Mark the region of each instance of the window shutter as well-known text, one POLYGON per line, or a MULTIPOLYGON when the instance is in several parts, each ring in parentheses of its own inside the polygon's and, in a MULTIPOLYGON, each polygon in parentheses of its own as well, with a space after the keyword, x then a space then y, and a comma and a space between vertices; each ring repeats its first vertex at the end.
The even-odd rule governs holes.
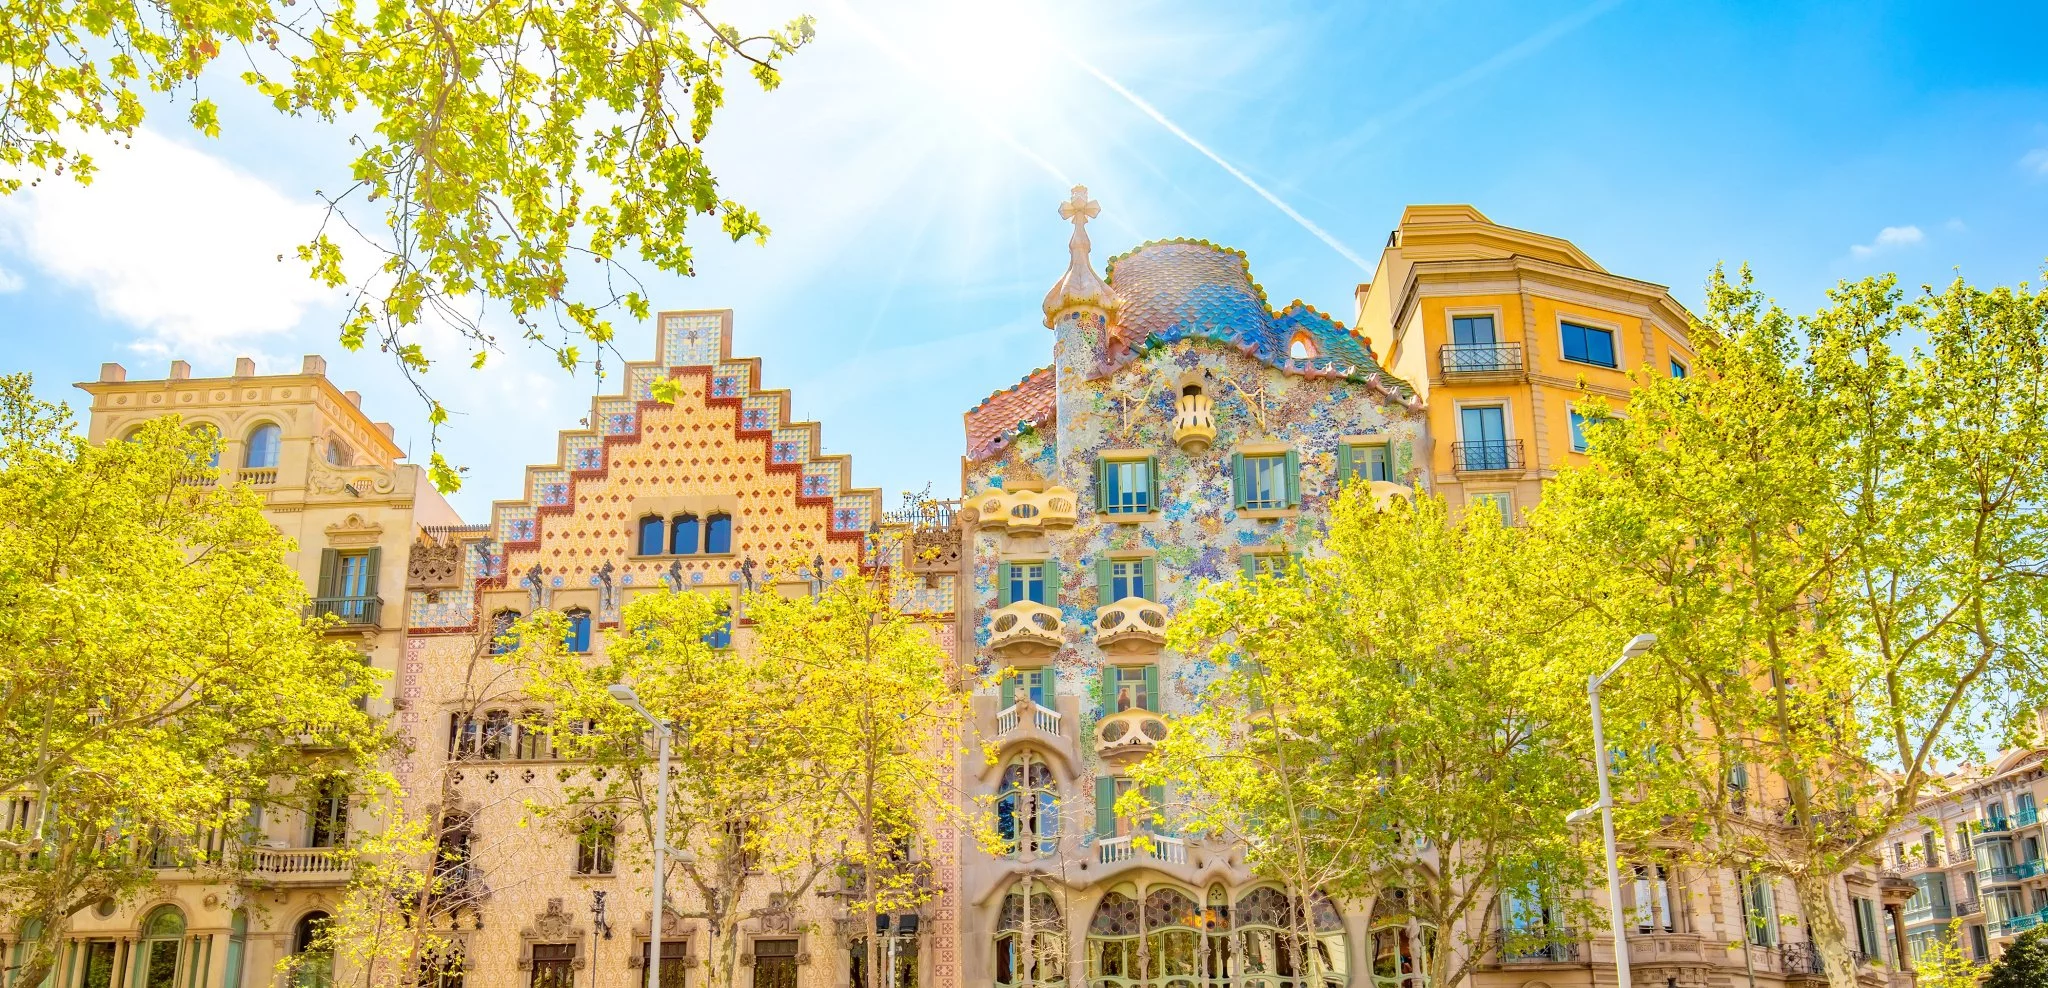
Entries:
POLYGON ((1118 687, 1118 671, 1116 666, 1105 665, 1101 670, 1102 682, 1102 697, 1101 704, 1103 716, 1107 716, 1116 712, 1116 707, 1118 687))
POLYGON ((1245 465, 1244 456, 1240 453, 1232 453, 1232 470, 1235 508, 1241 511, 1246 509, 1246 502, 1248 482, 1245 473, 1245 465))
POLYGON ((1148 822, 1148 829, 1155 833, 1165 835, 1172 835, 1164 818, 1165 796, 1165 785, 1152 785, 1145 788, 1145 798, 1151 805, 1153 811, 1160 819, 1148 822))
POLYGON ((1113 561, 1105 556, 1098 559, 1095 565, 1098 588, 1099 605, 1106 605, 1114 602, 1112 571, 1113 561))
POLYGON ((1156 558, 1148 557, 1141 561, 1141 572, 1145 593, 1145 598, 1154 601, 1162 599, 1161 591, 1157 583, 1156 568, 1156 558))
POLYGON ((1337 474, 1340 482, 1347 481, 1353 478, 1356 468, 1354 458, 1354 447, 1347 443, 1339 443, 1337 449, 1337 474))
POLYGON ((1161 490, 1162 484, 1157 456, 1147 456, 1147 510, 1156 512, 1162 509, 1163 499, 1161 490))
POLYGON ((1257 555, 1248 553, 1240 555, 1240 574, 1249 580, 1257 575, 1257 555))
POLYGON ((1095 465, 1095 505, 1098 512, 1106 512, 1108 505, 1108 468, 1107 461, 1098 456, 1095 465))
POLYGON ((334 548, 321 549, 320 564, 315 596, 324 598, 335 596, 335 586, 338 580, 339 564, 339 554, 334 548))
POLYGON ((364 596, 371 597, 378 597, 378 578, 381 561, 381 548, 372 546, 367 552, 365 590, 364 596))
POLYGON ((1058 560, 1049 558, 1043 563, 1046 605, 1051 607, 1058 608, 1061 588, 1059 565, 1058 560))
POLYGON ((1026 676, 1035 702, 1043 706, 1056 707, 1054 670, 1048 667, 1030 671, 1026 676))
POLYGON ((1115 778, 1109 776, 1096 777, 1095 796, 1096 831, 1097 838, 1108 838, 1114 836, 1116 831, 1116 815, 1114 809, 1116 794, 1115 778))
POLYGON ((1000 688, 1000 701, 999 710, 1007 710, 1014 705, 1018 675, 1015 670, 1006 669, 1002 678, 1000 688))
POLYGON ((1299 456, 1297 451, 1291 448, 1286 451, 1284 458, 1284 474, 1286 503, 1288 507, 1297 507, 1300 501, 1299 456))
POLYGON ((1013 564, 1007 563, 999 563, 996 569, 997 579, 997 604, 999 608, 1007 606, 1013 602, 1012 597, 1011 571, 1013 564))
POLYGON ((1146 710, 1159 713, 1158 694, 1158 666, 1154 664, 1149 664, 1143 667, 1144 679, 1144 706, 1146 710))

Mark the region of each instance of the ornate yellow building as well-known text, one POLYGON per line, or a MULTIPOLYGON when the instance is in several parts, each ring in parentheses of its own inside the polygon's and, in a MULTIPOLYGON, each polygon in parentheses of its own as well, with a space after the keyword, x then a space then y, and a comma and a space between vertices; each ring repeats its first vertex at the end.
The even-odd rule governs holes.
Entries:
MULTIPOLYGON (((218 482, 244 484, 263 494, 266 516, 297 543, 296 567, 315 596, 315 609, 340 619, 330 634, 355 642, 372 665, 396 673, 405 647, 404 591, 408 551, 419 528, 457 524, 456 515, 393 441, 391 425, 372 421, 359 406, 360 395, 340 390, 326 377, 324 359, 308 355, 297 373, 257 375, 253 359, 239 358, 231 377, 193 378, 185 361, 173 361, 168 378, 131 381, 121 364, 104 364, 98 381, 78 385, 91 395, 88 437, 101 442, 126 436, 146 420, 173 413, 192 428, 211 430, 221 438, 218 482)), ((270 984, 277 962, 300 949, 350 877, 338 853, 351 824, 349 806, 339 801, 316 814, 272 808, 259 822, 253 846, 212 845, 158 858, 159 887, 137 902, 91 908, 74 915, 52 984, 58 988, 159 988, 144 975, 143 960, 172 954, 178 988, 226 988, 270 984), (248 870, 225 876, 221 868, 239 860, 248 870)), ((388 695, 368 707, 373 716, 390 716, 400 698, 388 695)))

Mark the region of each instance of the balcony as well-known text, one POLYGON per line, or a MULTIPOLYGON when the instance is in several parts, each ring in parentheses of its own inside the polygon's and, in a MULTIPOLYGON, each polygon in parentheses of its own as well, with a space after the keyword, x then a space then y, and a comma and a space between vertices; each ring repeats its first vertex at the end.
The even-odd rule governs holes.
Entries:
POLYGON ((991 612, 989 648, 1000 655, 1015 658, 1032 658, 1050 655, 1061 646, 1063 627, 1058 610, 1030 600, 1017 601, 991 612))
POLYGON ((1517 471, 1524 469, 1523 447, 1521 440, 1499 440, 1495 441, 1459 442, 1451 444, 1455 471, 1459 473, 1475 473, 1517 471))
POLYGON ((1933 921, 1946 921, 1952 918, 1952 912, 1950 904, 1946 902, 1930 902, 1916 905, 1909 905, 1903 912, 1903 921, 1909 925, 1933 921))
POLYGON ((2026 807, 2017 811, 2012 819, 2014 828, 2030 826, 2035 824, 2039 821, 2038 811, 2032 807, 2026 807))
POLYGON ((352 867, 342 848, 325 847, 284 849, 258 848, 249 850, 248 870, 253 878, 273 884, 341 884, 350 878, 352 867))
POLYGON ((1955 918, 1962 918, 1977 914, 1982 911, 1982 900, 1973 898, 1960 900, 1955 903, 1953 914, 1955 918))
POLYGON ((1779 950, 1780 971, 1789 977, 1814 976, 1825 977, 1825 969, 1823 961, 1818 951, 1811 942, 1785 943, 1779 950))
POLYGON ((1164 629, 1168 621, 1165 607, 1155 602, 1137 597, 1126 597, 1098 608, 1096 623, 1096 644, 1106 652, 1143 652, 1155 650, 1164 645, 1164 629))
POLYGON ((1989 924, 1989 933, 1993 936, 2012 936, 2048 922, 2048 909, 2043 909, 2038 911, 2009 918, 2001 922, 1989 924))
POLYGON ((1516 376, 1523 371, 1522 345, 1518 343, 1492 343, 1488 344, 1451 344, 1440 347, 1440 371, 1444 378, 1474 378, 1488 376, 1516 376))
POLYGON ((311 607, 311 617, 332 617, 338 619, 338 628, 376 627, 381 625, 381 610, 383 602, 379 596, 353 596, 349 597, 325 597, 315 598, 311 607))
POLYGON ((1495 930, 1489 935, 1486 946, 1494 951, 1498 965, 1515 965, 1557 963, 1577 963, 1579 954, 1578 942, 1581 938, 1579 932, 1570 928, 1556 928, 1545 930, 1495 930))
POLYGON ((1196 393, 1182 395, 1176 402, 1171 438, 1183 451, 1191 455, 1198 454, 1209 448, 1217 436, 1213 400, 1205 395, 1196 393))
POLYGON ((1077 520, 1077 497, 1071 489, 1055 485, 1042 492, 1025 490, 1010 492, 998 489, 990 491, 975 499, 979 524, 985 527, 1003 528, 1014 534, 1029 534, 1048 529, 1071 528, 1077 520))
POLYGON ((1027 729, 1055 737, 1063 736, 1063 717, 1058 711, 1036 704, 1028 697, 1023 697, 1009 708, 998 713, 996 720, 996 737, 1000 741, 1027 729))
POLYGON ((1972 851, 1966 848, 1953 848, 1947 852, 1947 863, 1952 865, 1957 864, 1969 863, 1973 860, 1974 856, 1972 851))
POLYGON ((1188 859, 1185 839, 1179 837, 1151 834, 1134 834, 1102 839, 1097 845, 1098 862, 1105 865, 1134 861, 1149 861, 1170 864, 1185 864, 1188 859))
POLYGON ((246 468, 239 470, 237 475, 239 482, 252 487, 268 487, 273 486, 277 483, 278 471, 276 467, 269 468, 246 468))
POLYGON ((1983 819, 1975 825, 1973 839, 1991 839, 1995 835, 2004 835, 2011 829, 2011 824, 2005 817, 1983 819))
POLYGON ((1096 749, 1099 758, 1115 761, 1134 761, 1150 753, 1156 744, 1168 736, 1168 726, 1158 713, 1138 708, 1132 708, 1105 717, 1098 722, 1096 729, 1096 749))
POLYGON ((2042 874, 2041 861, 2037 859, 2015 865, 1980 868, 1978 873, 1980 884, 2007 884, 2019 882, 2042 874))

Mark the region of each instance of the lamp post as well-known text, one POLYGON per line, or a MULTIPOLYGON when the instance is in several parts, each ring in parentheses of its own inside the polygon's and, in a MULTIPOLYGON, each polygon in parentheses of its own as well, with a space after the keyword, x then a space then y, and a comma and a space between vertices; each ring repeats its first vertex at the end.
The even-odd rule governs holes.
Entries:
POLYGON ((1658 642, 1655 634, 1638 634, 1626 644, 1620 657, 1605 672, 1589 676, 1588 689, 1598 782, 1599 801, 1594 806, 1576 811, 1568 816, 1567 822, 1576 824, 1585 820, 1597 809, 1602 819, 1604 852, 1609 894, 1610 916, 1619 988, 1632 988, 1613 818, 1613 803, 1609 779, 1609 758, 1604 738, 1600 692, 1602 685, 1629 661, 1649 651, 1658 642))
POLYGON ((653 854, 652 908, 647 963, 646 988, 659 988, 658 980, 661 962, 661 945, 665 885, 664 856, 672 852, 681 860, 688 860, 684 855, 668 847, 666 818, 669 793, 668 773, 672 730, 666 722, 656 717, 646 708, 630 685, 616 682, 607 688, 612 697, 635 712, 652 726, 658 740, 657 773, 657 805, 653 854))

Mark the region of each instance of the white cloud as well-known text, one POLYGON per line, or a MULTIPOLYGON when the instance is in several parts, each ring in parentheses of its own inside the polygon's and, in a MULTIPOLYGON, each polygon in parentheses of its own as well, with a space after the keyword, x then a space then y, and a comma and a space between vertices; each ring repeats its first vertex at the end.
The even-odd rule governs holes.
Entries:
POLYGON ((0 237, 53 281, 89 291, 103 313, 146 331, 137 349, 191 351, 195 357, 219 356, 233 341, 287 331, 297 326, 308 310, 336 297, 310 279, 293 251, 315 231, 321 218, 317 204, 292 198, 219 158, 143 129, 123 146, 94 151, 97 173, 88 187, 61 176, 45 176, 38 184, 0 202, 0 237))
POLYGON ((20 276, 4 267, 0 267, 0 294, 7 294, 21 291, 25 286, 25 282, 20 276))
POLYGON ((1849 250, 1853 256, 1861 258, 1871 256, 1876 253, 1921 243, 1925 238, 1924 234, 1916 225, 1890 226, 1881 229, 1872 243, 1852 245, 1849 250))
POLYGON ((2048 177, 2048 146, 2031 150, 2020 159, 2019 164, 2022 168, 2039 176, 2048 177))

